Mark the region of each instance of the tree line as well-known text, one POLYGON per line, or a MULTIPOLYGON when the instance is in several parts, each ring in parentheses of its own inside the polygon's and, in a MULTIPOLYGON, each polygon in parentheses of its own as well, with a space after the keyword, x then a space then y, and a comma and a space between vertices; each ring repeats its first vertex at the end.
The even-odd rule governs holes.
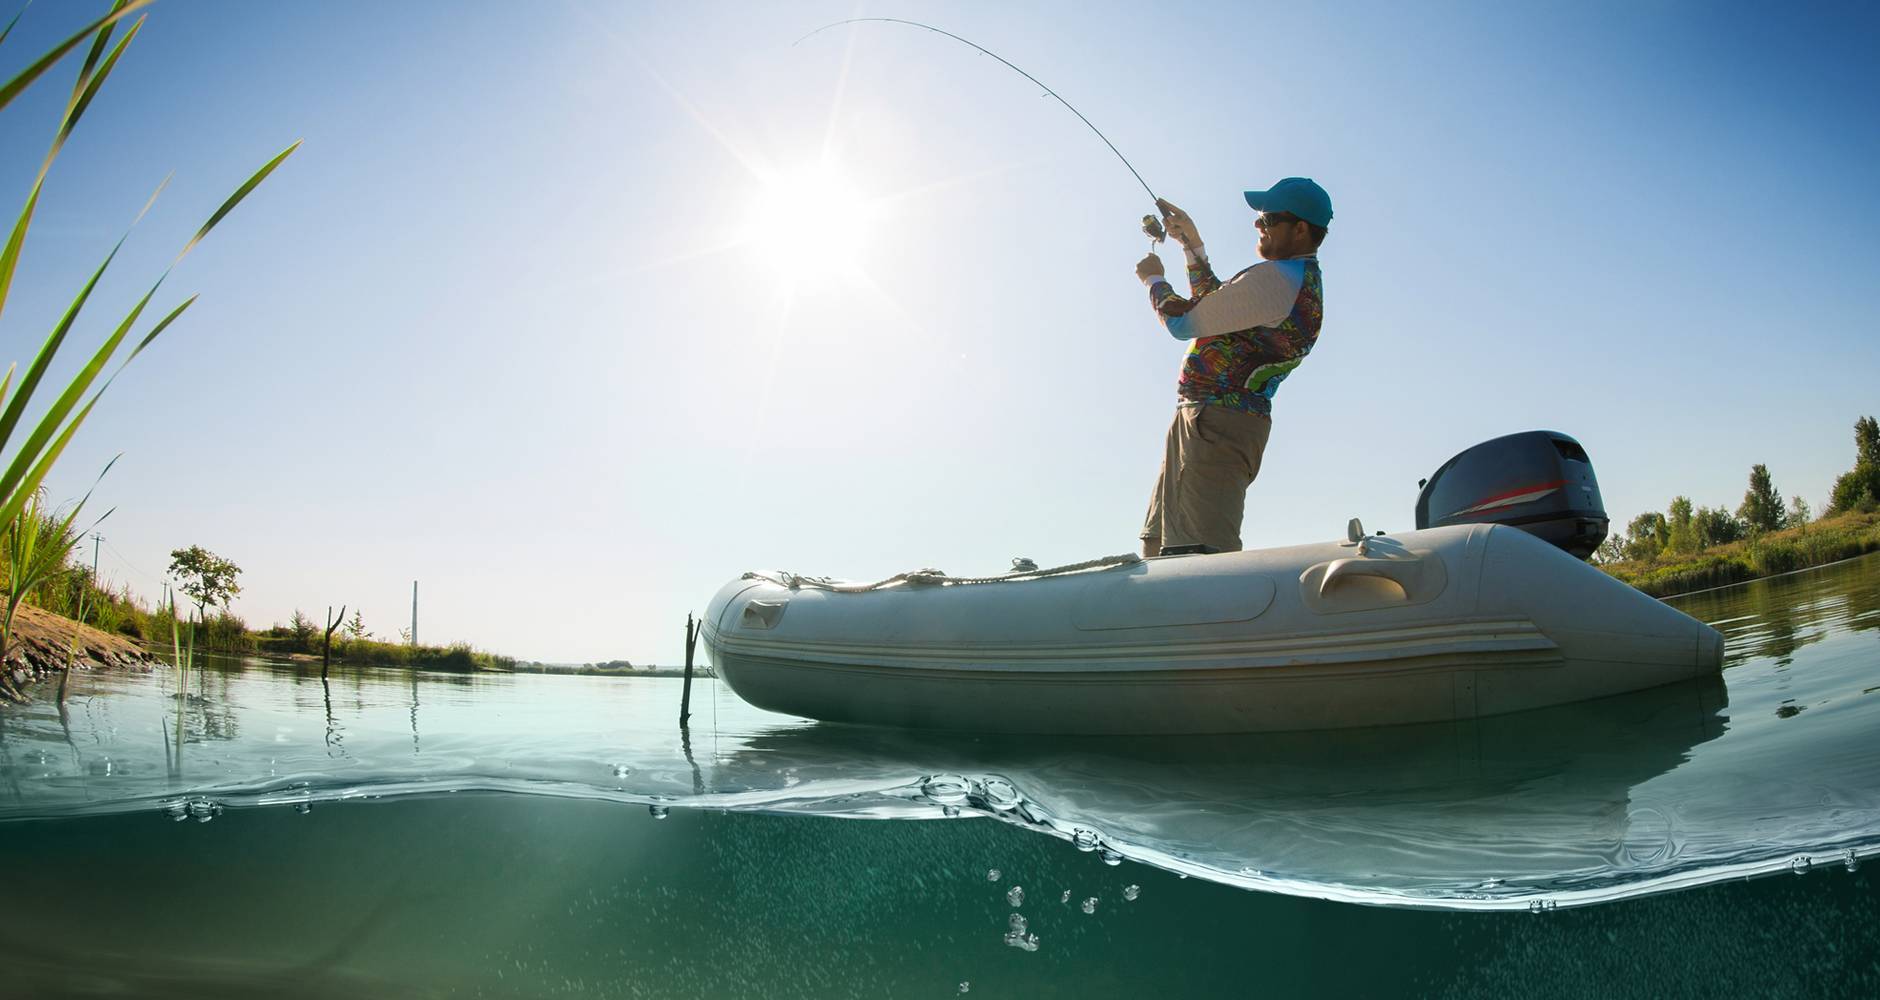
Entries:
MULTIPOLYGON (((1614 532, 1603 542, 1595 556, 1596 562, 1649 561, 1667 556, 1693 556, 1711 547, 1752 538, 1769 532, 1808 525, 1814 516, 1809 504, 1797 494, 1785 504, 1765 464, 1751 466, 1746 493, 1734 512, 1727 507, 1696 507, 1686 495, 1674 497, 1665 512, 1652 511, 1635 516, 1622 532, 1614 532)), ((1854 467, 1836 479, 1823 517, 1855 511, 1872 512, 1880 507, 1880 423, 1872 416, 1863 416, 1854 425, 1856 451, 1854 467)))

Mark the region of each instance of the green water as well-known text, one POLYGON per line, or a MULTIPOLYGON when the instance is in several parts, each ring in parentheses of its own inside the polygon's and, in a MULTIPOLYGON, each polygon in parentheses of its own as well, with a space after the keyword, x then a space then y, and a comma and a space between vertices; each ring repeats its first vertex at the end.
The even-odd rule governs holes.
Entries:
POLYGON ((65 717, 43 703, 0 713, 0 845, 10 862, 0 923, 0 996, 956 997, 969 996, 1867 996, 1880 994, 1880 897, 1873 875, 1880 834, 1880 559, 1869 559, 1680 601, 1728 636, 1723 680, 1478 724, 1252 740, 1045 743, 846 730, 758 712, 701 683, 689 738, 677 734, 675 680, 336 674, 330 682, 263 663, 228 663, 192 679, 179 716, 174 673, 86 679, 65 717))

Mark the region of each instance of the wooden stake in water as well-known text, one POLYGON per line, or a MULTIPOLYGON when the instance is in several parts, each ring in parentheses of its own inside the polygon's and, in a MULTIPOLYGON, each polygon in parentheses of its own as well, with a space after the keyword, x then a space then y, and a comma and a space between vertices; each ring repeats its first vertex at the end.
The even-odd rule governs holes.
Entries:
POLYGON ((695 645, 698 633, 698 626, 703 623, 695 623, 693 616, 688 612, 685 634, 685 654, 684 679, 682 693, 682 703, 679 724, 682 730, 686 728, 689 717, 689 702, 693 673, 695 645))

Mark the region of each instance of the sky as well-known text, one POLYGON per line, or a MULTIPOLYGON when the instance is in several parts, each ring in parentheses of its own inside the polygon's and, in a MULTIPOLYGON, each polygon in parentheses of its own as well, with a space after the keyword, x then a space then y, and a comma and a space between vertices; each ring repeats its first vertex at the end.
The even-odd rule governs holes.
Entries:
MULTIPOLYGON (((1243 189, 1311 175, 1331 192, 1337 214, 1322 252, 1327 313, 1317 348, 1275 399, 1275 425, 1242 530, 1248 548, 1339 538, 1352 515, 1373 529, 1411 529, 1418 480, 1475 442, 1536 427, 1569 432, 1590 451, 1614 526, 1677 495, 1734 509, 1754 462, 1818 509, 1853 457, 1852 423, 1880 410, 1879 192, 1878 13, 1862 4, 1772 8, 1696 2, 1362 4, 832 3, 159 2, 53 169, 0 328, 9 358, 25 362, 164 177, 171 177, 78 322, 65 372, 114 325, 230 190, 291 141, 304 145, 169 276, 152 309, 201 300, 115 383, 48 481, 54 499, 78 497, 121 454, 96 491, 102 575, 154 599, 173 549, 201 544, 242 566, 236 612, 254 628, 347 604, 382 638, 396 638, 419 581, 419 637, 548 661, 677 662, 685 616, 746 570, 766 568, 868 580, 927 565, 966 576, 1132 551, 1159 461, 1184 345, 1161 330, 1134 275, 1149 198, 1102 141, 1031 83, 957 42, 900 24, 856 24, 797 39, 843 17, 911 17, 972 39, 1046 82, 1101 129, 1157 193, 1190 211, 1223 274, 1257 260, 1243 189)), ((0 114, 0 205, 23 202, 80 62, 74 56, 0 114)), ((41 0, 0 48, 5 77, 108 6, 41 0)))

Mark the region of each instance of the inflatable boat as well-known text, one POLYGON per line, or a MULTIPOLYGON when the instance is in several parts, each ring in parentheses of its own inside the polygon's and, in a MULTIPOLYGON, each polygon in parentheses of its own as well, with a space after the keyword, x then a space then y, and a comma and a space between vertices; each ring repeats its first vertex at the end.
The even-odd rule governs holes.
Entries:
POLYGON ((924 570, 869 584, 774 572, 749 572, 717 592, 701 631, 716 672, 741 697, 762 709, 833 722, 984 732, 1092 734, 1250 733, 1448 721, 1517 712, 1633 691, 1718 672, 1724 655, 1721 633, 1585 564, 1608 528, 1591 465, 1579 443, 1563 434, 1539 430, 1486 442, 1455 457, 1422 485, 1415 531, 1368 535, 1354 519, 1340 541, 1234 553, 1112 557, 1048 570, 1026 565, 995 577, 959 578, 924 570))

